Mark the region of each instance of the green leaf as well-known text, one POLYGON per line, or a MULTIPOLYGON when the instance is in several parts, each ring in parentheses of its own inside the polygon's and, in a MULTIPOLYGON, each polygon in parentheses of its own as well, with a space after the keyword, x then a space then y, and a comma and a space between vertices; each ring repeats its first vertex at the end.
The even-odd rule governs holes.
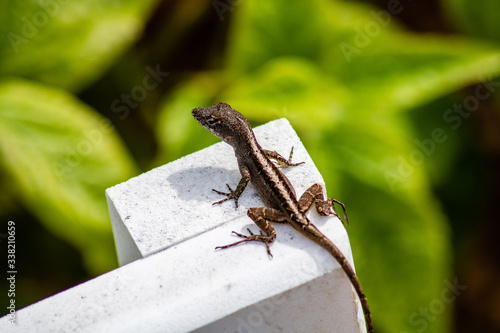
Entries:
MULTIPOLYGON (((356 35, 363 24, 373 21, 377 24, 376 11, 371 8, 361 4, 353 2, 322 0, 313 0, 306 2, 292 2, 284 0, 276 0, 268 3, 252 2, 242 2, 238 5, 232 29, 228 52, 228 70, 237 74, 245 73, 256 69, 268 61, 278 57, 300 57, 315 62, 336 62, 340 61, 336 54, 331 54, 331 47, 335 46, 340 50, 341 44, 349 40, 356 35)), ((397 23, 392 20, 391 24, 393 28, 398 28, 397 23)))
MULTIPOLYGON (((385 32, 373 38, 370 44, 349 58, 344 57, 338 45, 332 45, 330 54, 339 61, 323 62, 325 70, 354 95, 348 108, 358 113, 380 114, 406 111, 474 83, 486 80, 493 75, 500 74, 500 48, 468 40, 446 38, 436 35, 423 38, 398 32, 385 32)), ((345 42, 352 43, 352 38, 345 42)))
POLYGON ((110 121, 97 115, 94 111, 64 92, 24 81, 16 80, 2 80, 0 86, 0 171, 10 176, 18 194, 26 207, 50 230, 79 248, 83 252, 89 268, 95 273, 106 271, 116 266, 116 262, 104 190, 137 174, 134 165, 115 132, 110 121))
POLYGON ((240 77, 231 84, 220 95, 220 99, 250 114, 257 122, 264 122, 273 119, 285 117, 292 121, 297 120, 302 129, 313 130, 335 126, 345 114, 345 110, 342 104, 349 95, 343 88, 336 84, 334 80, 329 77, 325 77, 317 65, 305 59, 296 57, 283 57, 273 59, 254 71, 240 77), (302 121, 304 114, 308 114, 308 120, 302 121))
POLYGON ((0 5, 0 36, 0 75, 19 76, 74 91, 81 89, 97 78, 125 48, 135 40, 143 27, 145 18, 148 14, 154 1, 128 1, 124 0, 110 1, 84 1, 80 0, 66 1, 20 1, 6 0, 0 5))
POLYGON ((294 2, 282 0, 276 0, 271 2, 262 2, 242 1, 237 8, 236 16, 232 30, 228 61, 230 70, 238 74, 254 70, 271 59, 282 56, 292 56, 301 57, 311 60, 319 59, 321 47, 324 41, 325 21, 320 19, 322 9, 326 6, 323 0, 316 0, 305 2, 300 1, 294 2))
MULTIPOLYGON (((156 129, 156 134, 161 149, 156 164, 166 163, 184 155, 186 151, 192 151, 203 147, 198 136, 206 131, 192 118, 191 110, 198 107, 204 107, 214 103, 213 98, 216 92, 224 82, 223 76, 216 72, 210 73, 203 73, 193 78, 189 81, 176 87, 173 91, 162 103, 156 129)), ((208 142, 214 142, 213 136, 206 136, 213 140, 208 142)))
MULTIPOLYGON (((470 40, 435 35, 421 36, 404 32, 397 23, 397 15, 391 15, 386 9, 376 9, 345 2, 317 0, 308 3, 279 1, 264 5, 254 2, 246 2, 239 5, 231 37, 230 47, 228 51, 228 72, 239 79, 256 71, 263 71, 264 67, 280 58, 299 57, 316 65, 321 76, 319 81, 332 80, 335 85, 351 92, 351 103, 344 103, 349 112, 398 112, 407 110, 458 89, 500 73, 500 47, 470 40)), ((300 67, 296 69, 289 68, 290 75, 299 75, 300 67)), ((345 100, 345 96, 333 95, 332 100, 345 100)))
POLYGON ((500 11, 500 2, 495 0, 481 0, 477 1, 457 0, 443 0, 442 2, 448 15, 450 20, 454 23, 456 27, 460 30, 482 39, 488 39, 496 42, 500 42, 500 37, 499 33, 500 29, 500 23, 498 19, 498 14, 500 11))

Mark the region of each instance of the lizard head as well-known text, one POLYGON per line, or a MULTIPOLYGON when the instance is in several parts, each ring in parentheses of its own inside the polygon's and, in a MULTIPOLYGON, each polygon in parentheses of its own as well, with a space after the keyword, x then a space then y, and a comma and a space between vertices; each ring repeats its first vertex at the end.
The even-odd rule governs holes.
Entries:
POLYGON ((203 108, 196 108, 192 110, 193 117, 204 127, 217 137, 234 147, 238 144, 240 138, 243 132, 251 128, 246 118, 236 110, 232 109, 230 105, 221 102, 211 106, 203 108))

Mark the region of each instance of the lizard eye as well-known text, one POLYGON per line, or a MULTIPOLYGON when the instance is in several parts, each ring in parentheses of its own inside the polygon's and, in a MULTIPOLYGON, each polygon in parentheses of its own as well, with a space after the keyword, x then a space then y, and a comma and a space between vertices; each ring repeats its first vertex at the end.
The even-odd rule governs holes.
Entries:
POLYGON ((208 124, 212 126, 220 122, 221 121, 217 118, 211 117, 213 118, 211 118, 207 120, 208 124))

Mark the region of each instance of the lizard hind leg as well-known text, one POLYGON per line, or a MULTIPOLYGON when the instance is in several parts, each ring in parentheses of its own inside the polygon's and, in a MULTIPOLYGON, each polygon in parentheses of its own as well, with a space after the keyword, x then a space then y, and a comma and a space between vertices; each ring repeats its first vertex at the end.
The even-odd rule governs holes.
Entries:
POLYGON ((251 241, 257 241, 265 243, 268 254, 272 257, 269 245, 271 243, 276 239, 276 234, 275 230, 269 222, 286 222, 286 215, 279 210, 266 207, 261 207, 257 208, 250 208, 246 214, 260 227, 260 234, 254 234, 251 230, 247 228, 250 235, 241 234, 234 231, 232 233, 241 238, 243 238, 243 240, 223 246, 216 247, 216 249, 224 249, 243 243, 251 241))
POLYGON ((344 221, 340 217, 335 211, 334 203, 338 204, 342 207, 344 215, 345 220, 347 225, 349 224, 344 204, 337 200, 333 198, 328 198, 325 200, 323 192, 323 188, 321 184, 315 183, 308 189, 303 193, 299 200, 298 207, 301 212, 306 213, 310 209, 313 204, 316 204, 316 210, 321 216, 333 215, 337 216, 342 222, 344 225, 344 221))

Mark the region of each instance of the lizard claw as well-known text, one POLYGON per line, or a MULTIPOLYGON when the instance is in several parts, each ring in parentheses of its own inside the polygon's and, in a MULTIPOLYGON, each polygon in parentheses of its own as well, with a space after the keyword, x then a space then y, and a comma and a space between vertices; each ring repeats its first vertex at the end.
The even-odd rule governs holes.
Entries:
POLYGON ((230 192, 229 193, 223 192, 213 189, 211 190, 221 195, 225 195, 227 197, 219 201, 213 203, 213 205, 220 204, 228 200, 232 199, 236 200, 235 201, 236 208, 238 208, 238 197, 235 191, 233 191, 229 184, 226 184, 230 192))
POLYGON ((292 159, 294 147, 292 146, 289 157, 288 161, 287 159, 288 166, 296 166, 306 163, 304 162, 292 163, 292 159))
POLYGON ((246 236, 248 235, 241 234, 235 231, 232 231, 232 233, 238 236, 238 237, 246 239, 252 236, 254 236, 253 232, 248 228, 247 229, 247 230, 250 234, 250 236, 246 236))

